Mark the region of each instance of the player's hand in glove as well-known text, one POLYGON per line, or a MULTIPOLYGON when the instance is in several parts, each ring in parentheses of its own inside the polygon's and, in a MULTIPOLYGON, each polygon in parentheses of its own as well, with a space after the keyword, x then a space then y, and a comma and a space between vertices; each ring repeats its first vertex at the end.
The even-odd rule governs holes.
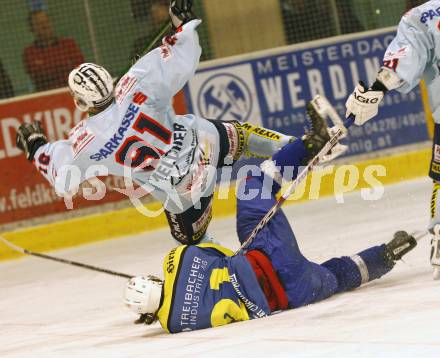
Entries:
POLYGON ((47 138, 41 125, 39 121, 35 121, 34 123, 30 124, 26 123, 20 126, 17 132, 16 141, 17 147, 25 153, 26 157, 29 161, 33 161, 35 154, 39 147, 44 146, 47 142, 47 138))
POLYGON ((369 120, 378 114, 379 105, 383 98, 386 88, 382 85, 383 89, 376 85, 380 82, 376 81, 373 87, 367 89, 365 85, 361 82, 357 85, 353 93, 349 97, 346 103, 346 117, 348 118, 351 114, 355 115, 355 125, 362 125, 369 120))
POLYGON ((188 22, 196 18, 195 14, 192 11, 192 0, 172 0, 170 5, 169 12, 174 28, 176 29, 188 22))

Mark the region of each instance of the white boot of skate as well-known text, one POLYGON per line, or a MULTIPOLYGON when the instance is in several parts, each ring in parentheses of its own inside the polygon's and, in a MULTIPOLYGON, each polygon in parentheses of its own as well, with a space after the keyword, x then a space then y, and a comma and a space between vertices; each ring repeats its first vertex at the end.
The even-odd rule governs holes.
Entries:
POLYGON ((434 280, 440 280, 440 225, 436 225, 434 228, 434 235, 431 241, 431 251, 430 258, 431 264, 433 268, 433 276, 434 280))

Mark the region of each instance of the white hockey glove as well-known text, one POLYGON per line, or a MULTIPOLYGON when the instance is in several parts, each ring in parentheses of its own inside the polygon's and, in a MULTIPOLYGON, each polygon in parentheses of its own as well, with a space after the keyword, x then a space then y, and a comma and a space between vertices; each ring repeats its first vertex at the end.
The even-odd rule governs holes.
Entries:
POLYGON ((380 90, 374 90, 371 88, 367 89, 365 85, 361 82, 359 82, 354 91, 349 97, 346 103, 346 117, 348 118, 351 114, 355 114, 355 124, 359 126, 363 124, 378 114, 379 105, 382 100, 384 96, 384 92, 380 90))
POLYGON ((176 29, 188 22, 196 18, 195 14, 192 11, 192 0, 173 0, 170 5, 169 12, 173 26, 176 29))

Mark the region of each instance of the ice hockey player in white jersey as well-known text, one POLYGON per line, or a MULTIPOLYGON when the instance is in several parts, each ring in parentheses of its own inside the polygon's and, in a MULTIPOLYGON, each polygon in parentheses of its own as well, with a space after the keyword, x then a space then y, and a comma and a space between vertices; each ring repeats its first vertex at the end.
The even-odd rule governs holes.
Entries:
POLYGON ((424 79, 428 89, 430 104, 435 123, 435 130, 431 164, 430 169, 430 176, 434 182, 431 204, 431 218, 429 229, 434 234, 431 251, 431 264, 433 265, 435 278, 440 278, 440 237, 439 233, 440 215, 440 198, 438 194, 440 186, 440 55, 440 0, 432 0, 412 9, 404 15, 398 27, 397 34, 385 53, 382 67, 379 71, 375 82, 368 89, 362 82, 358 85, 348 99, 346 104, 347 116, 351 113, 356 115, 355 124, 361 125, 378 114, 379 105, 387 91, 396 90, 406 94, 414 88, 424 79))
POLYGON ((17 146, 23 150, 28 158, 54 187, 59 196, 69 195, 78 189, 79 184, 95 176, 96 172, 88 170, 94 165, 102 165, 110 175, 129 177, 155 198, 163 203, 173 237, 183 244, 196 244, 208 238, 206 230, 211 218, 212 197, 215 184, 215 170, 224 165, 230 165, 242 155, 261 157, 269 157, 290 141, 291 137, 246 123, 209 120, 191 115, 175 115, 172 105, 173 97, 195 73, 201 53, 197 31, 201 21, 193 15, 190 0, 178 0, 170 5, 170 14, 175 30, 175 34, 164 38, 163 45, 140 58, 120 80, 114 90, 111 76, 103 67, 89 63, 82 64, 70 73, 68 81, 76 107, 89 113, 89 118, 81 122, 72 130, 68 139, 48 144, 39 122, 21 125, 17 135, 17 146), (73 167, 78 168, 81 174, 76 176, 73 167))

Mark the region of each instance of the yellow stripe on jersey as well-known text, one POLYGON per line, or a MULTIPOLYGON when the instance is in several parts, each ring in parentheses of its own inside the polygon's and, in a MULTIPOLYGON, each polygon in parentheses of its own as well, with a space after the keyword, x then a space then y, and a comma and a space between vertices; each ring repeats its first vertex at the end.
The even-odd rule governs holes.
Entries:
POLYGON ((224 325, 235 322, 249 320, 249 315, 245 305, 241 300, 238 304, 230 299, 223 299, 216 303, 211 313, 211 323, 212 327, 216 327, 224 325))
POLYGON ((227 267, 223 267, 225 268, 220 268, 212 270, 212 272, 210 276, 210 288, 214 290, 218 290, 220 289, 220 285, 225 282, 230 282, 229 272, 227 267))
POLYGON ((169 253, 165 258, 163 267, 164 271, 164 284, 163 295, 164 293, 163 301, 158 313, 158 317, 159 321, 163 328, 169 333, 168 324, 169 317, 171 312, 174 295, 174 285, 177 280, 179 272, 179 267, 183 254, 188 246, 183 245, 173 249, 169 253))

